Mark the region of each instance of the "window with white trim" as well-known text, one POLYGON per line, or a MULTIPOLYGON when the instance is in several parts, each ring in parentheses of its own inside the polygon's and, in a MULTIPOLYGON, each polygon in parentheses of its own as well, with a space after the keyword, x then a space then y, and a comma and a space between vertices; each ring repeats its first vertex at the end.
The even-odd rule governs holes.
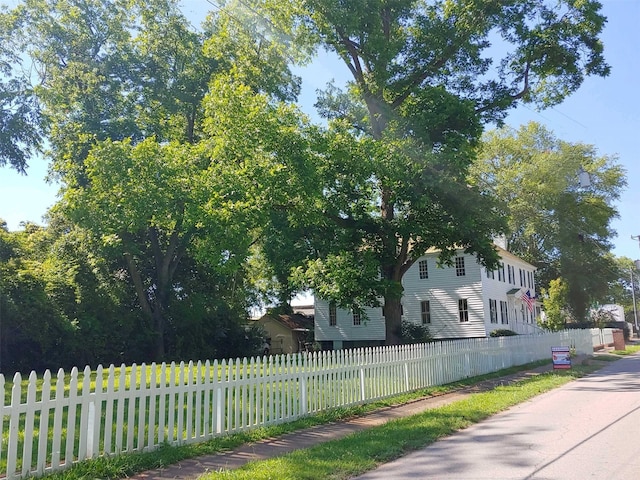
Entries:
POLYGON ((332 326, 336 326, 337 324, 337 310, 335 302, 331 302, 329 305, 329 325, 332 326))
POLYGON ((421 301, 421 314, 422 324, 429 324, 431 323, 430 310, 430 301, 421 301))
POLYGON ((428 279, 428 264, 427 260, 421 260, 418 265, 419 269, 419 278, 422 279, 428 279))
POLYGON ((490 315, 490 323, 498 323, 497 308, 497 300, 493 299, 489 299, 490 315))
POLYGON ((455 260, 456 276, 465 276, 465 261, 464 257, 456 257, 455 260))
POLYGON ((354 326, 358 326, 361 325, 361 314, 358 312, 353 311, 353 324, 354 326))
POLYGON ((463 322, 467 322, 469 321, 469 317, 468 304, 467 299, 459 299, 458 301, 459 315, 459 319, 461 323, 463 322))
POLYGON ((501 323, 504 324, 508 324, 508 306, 506 301, 500 301, 500 305, 501 323))

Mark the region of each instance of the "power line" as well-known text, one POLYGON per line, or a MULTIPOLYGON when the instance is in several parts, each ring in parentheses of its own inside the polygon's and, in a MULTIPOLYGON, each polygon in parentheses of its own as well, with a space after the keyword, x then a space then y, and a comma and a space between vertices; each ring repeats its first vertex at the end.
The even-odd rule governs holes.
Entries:
POLYGON ((590 128, 580 122, 569 116, 565 114, 559 110, 553 107, 551 107, 552 110, 579 125, 585 129, 589 129, 590 128))

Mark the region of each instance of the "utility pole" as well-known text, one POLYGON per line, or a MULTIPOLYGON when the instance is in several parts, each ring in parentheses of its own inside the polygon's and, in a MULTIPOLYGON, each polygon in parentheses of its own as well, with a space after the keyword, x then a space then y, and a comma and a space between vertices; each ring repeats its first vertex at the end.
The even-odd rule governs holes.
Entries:
MULTIPOLYGON (((632 295, 634 315, 636 332, 636 336, 640 337, 640 331, 638 325, 637 307, 636 306, 635 289, 633 279, 633 266, 631 269, 631 279, 632 295)), ((636 270, 640 269, 640 259, 633 262, 636 270)), ((640 247, 640 235, 635 236, 631 235, 631 240, 638 240, 640 247)))
POLYGON ((634 282, 633 271, 633 266, 630 270, 631 276, 632 298, 633 304, 633 308, 635 324, 636 332, 636 336, 640 335, 640 331, 638 329, 638 319, 636 303, 634 282))

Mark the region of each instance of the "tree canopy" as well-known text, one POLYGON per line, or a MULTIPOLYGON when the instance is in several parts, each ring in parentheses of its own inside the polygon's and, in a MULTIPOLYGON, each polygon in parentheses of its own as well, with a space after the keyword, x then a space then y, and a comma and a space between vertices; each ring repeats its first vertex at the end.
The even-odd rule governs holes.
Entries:
POLYGON ((478 255, 480 261, 491 266, 498 260, 490 238, 503 228, 492 199, 466 180, 484 124, 502 121, 509 110, 520 103, 530 103, 542 108, 557 104, 579 87, 586 75, 608 75, 599 36, 605 21, 596 2, 513 0, 504 2, 380 0, 347 3, 333 0, 291 0, 287 2, 255 0, 250 7, 268 16, 270 22, 300 41, 335 52, 346 65, 352 78, 345 92, 332 86, 319 97, 319 112, 329 120, 321 179, 323 187, 322 210, 336 237, 328 243, 324 234, 317 254, 299 274, 318 294, 355 309, 384 301, 388 343, 398 343, 401 317, 401 282, 403 274, 430 247, 441 249, 443 262, 449 261, 457 247, 478 255), (355 275, 343 275, 348 267, 355 275))
POLYGON ((172 341, 164 335, 181 323, 177 312, 201 315, 200 322, 209 322, 224 309, 240 329, 247 299, 225 289, 226 306, 213 287, 207 296, 194 279, 231 277, 238 293, 244 289, 243 264, 254 238, 258 236, 267 205, 287 186, 288 202, 295 202, 297 190, 294 180, 304 169, 298 143, 303 150, 301 117, 295 108, 278 102, 296 98, 299 80, 290 72, 284 50, 257 33, 242 32, 222 13, 210 16, 200 31, 192 28, 174 0, 133 1, 125 0, 26 0, 11 13, 20 20, 16 38, 40 75, 36 95, 49 145, 47 155, 62 186, 62 199, 52 212, 52 217, 68 220, 92 238, 86 245, 109 261, 115 279, 128 283, 144 320, 144 327, 154 346, 146 349, 152 359, 165 359, 172 341))
POLYGON ((611 228, 611 221, 618 216, 614 205, 626 183, 624 170, 617 162, 615 157, 599 156, 594 146, 560 140, 538 123, 531 123, 517 129, 505 128, 489 132, 482 142, 479 157, 472 169, 474 181, 483 190, 500 199, 503 211, 508 219, 507 238, 509 249, 538 268, 537 278, 540 286, 548 288, 552 280, 561 277, 568 291, 567 296, 571 314, 579 321, 584 320, 592 303, 604 300, 609 293, 609 285, 618 278, 616 264, 610 252, 615 231, 611 228))
POLYGON ((23 60, 21 56, 22 48, 17 33, 21 28, 20 16, 13 12, 0 7, 0 167, 8 164, 20 173, 26 173, 29 158, 41 146, 41 135, 42 127, 40 123, 39 106, 33 92, 28 74, 28 66, 23 65, 23 60))

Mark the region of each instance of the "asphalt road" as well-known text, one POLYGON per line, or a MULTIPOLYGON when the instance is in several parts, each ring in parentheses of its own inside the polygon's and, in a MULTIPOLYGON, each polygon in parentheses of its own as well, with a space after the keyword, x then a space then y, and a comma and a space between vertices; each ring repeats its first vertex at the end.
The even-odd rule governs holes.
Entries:
POLYGON ((539 396, 460 432, 357 478, 361 480, 441 479, 446 480, 583 480, 592 478, 624 480, 640 479, 640 353, 611 363, 596 373, 539 396))

